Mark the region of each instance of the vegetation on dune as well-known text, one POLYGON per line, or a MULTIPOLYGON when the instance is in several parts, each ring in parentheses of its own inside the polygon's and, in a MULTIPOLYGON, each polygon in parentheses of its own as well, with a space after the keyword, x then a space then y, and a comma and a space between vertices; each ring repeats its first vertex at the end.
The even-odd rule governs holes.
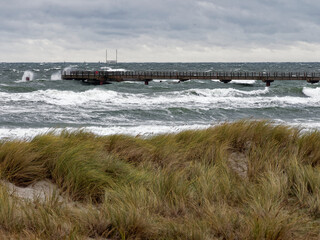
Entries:
POLYGON ((97 239, 101 238, 116 239, 320 239, 320 132, 302 132, 298 129, 285 126, 276 126, 269 122, 261 121, 240 121, 233 123, 227 123, 203 130, 194 130, 145 138, 119 135, 101 137, 81 131, 71 133, 66 131, 58 135, 53 132, 38 136, 30 141, 0 141, 0 238, 45 239, 97 239), (59 189, 44 200, 36 198, 32 201, 21 199, 7 189, 6 181, 22 187, 26 187, 45 179, 57 185, 59 189))

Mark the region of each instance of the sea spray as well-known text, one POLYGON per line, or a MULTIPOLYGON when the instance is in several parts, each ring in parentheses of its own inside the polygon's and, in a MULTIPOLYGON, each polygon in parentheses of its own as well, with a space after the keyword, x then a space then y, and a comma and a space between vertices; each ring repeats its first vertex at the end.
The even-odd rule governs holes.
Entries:
POLYGON ((77 66, 75 65, 70 65, 72 66, 65 67, 62 72, 62 74, 66 74, 69 75, 72 70, 77 66))
POLYGON ((54 73, 51 75, 51 80, 55 80, 54 81, 58 80, 62 80, 61 75, 61 71, 58 71, 54 73))
POLYGON ((147 110, 179 108, 188 109, 195 109, 199 110, 204 109, 218 109, 222 108, 227 109, 254 109, 278 107, 296 107, 297 105, 307 107, 318 106, 320 99, 295 96, 285 96, 281 97, 273 96, 268 96, 269 92, 269 88, 247 91, 230 88, 220 89, 190 89, 182 91, 175 91, 164 93, 160 92, 151 94, 145 93, 136 93, 122 92, 98 88, 76 92, 69 90, 63 90, 51 89, 11 94, 4 92, 0 92, 1 102, 6 103, 19 101, 20 102, 37 102, 40 104, 48 104, 51 106, 78 106, 84 109, 90 110, 97 109, 106 111, 138 110, 147 110))
POLYGON ((110 67, 101 67, 100 69, 113 72, 120 71, 127 71, 127 70, 123 68, 119 68, 115 69, 110 67))
POLYGON ((319 99, 320 101, 320 89, 319 87, 315 88, 304 87, 303 89, 303 93, 307 96, 313 98, 319 99))
POLYGON ((32 71, 26 70, 28 71, 25 71, 22 77, 21 81, 32 81, 34 78, 34 73, 32 71))

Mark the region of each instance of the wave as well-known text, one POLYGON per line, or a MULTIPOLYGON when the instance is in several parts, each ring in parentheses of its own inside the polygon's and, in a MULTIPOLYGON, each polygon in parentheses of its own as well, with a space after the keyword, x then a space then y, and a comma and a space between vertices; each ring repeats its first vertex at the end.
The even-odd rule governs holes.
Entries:
POLYGON ((319 105, 320 98, 310 98, 294 96, 284 96, 280 97, 267 95, 269 92, 269 88, 247 91, 239 90, 231 88, 225 89, 191 89, 182 91, 162 92, 136 93, 128 93, 109 90, 98 88, 82 91, 84 92, 64 91, 51 89, 22 93, 14 93, 0 92, 0 102, 19 101, 34 103, 46 104, 60 106, 77 106, 86 109, 120 110, 137 109, 165 109, 179 107, 189 109, 207 109, 222 108, 227 109, 248 108, 292 107, 311 106, 319 105))
POLYGON ((192 89, 184 91, 184 92, 189 93, 194 93, 198 95, 200 95, 208 97, 240 97, 248 95, 255 96, 263 95, 268 93, 269 92, 269 88, 266 87, 265 89, 261 90, 262 89, 249 91, 238 90, 233 88, 213 89, 192 89))
POLYGON ((62 80, 61 73, 61 71, 60 71, 53 73, 51 76, 51 80, 55 80, 53 81, 58 80, 62 80))
POLYGON ((34 72, 27 70, 26 72, 25 70, 21 80, 16 81, 14 81, 18 83, 19 82, 25 82, 34 80, 34 72))
MULTIPOLYGON (((63 130, 74 131, 82 130, 93 133, 100 136, 103 136, 119 134, 124 134, 134 136, 149 136, 163 134, 173 133, 177 133, 182 131, 189 130, 205 129, 220 124, 218 122, 214 124, 194 124, 173 126, 169 125, 147 125, 125 126, 115 126, 101 127, 91 126, 83 128, 70 127, 64 128, 51 128, 47 127, 41 128, 0 128, 0 140, 10 140, 15 139, 26 140, 30 140, 36 136, 41 134, 45 134, 53 131, 57 134, 61 133, 63 130)), ((312 131, 316 129, 320 129, 320 122, 288 122, 281 120, 273 122, 276 124, 286 124, 293 127, 298 127, 305 131, 312 131)))
POLYGON ((320 88, 316 87, 318 88, 312 88, 304 87, 303 90, 302 90, 305 95, 309 97, 319 99, 320 101, 320 88))
POLYGON ((63 73, 70 74, 71 71, 77 67, 77 65, 71 65, 67 67, 65 67, 62 71, 63 73))
MULTIPOLYGON (((54 70, 59 70, 60 73, 61 71, 61 67, 55 67, 51 68, 48 68, 42 69, 46 72, 54 70)), ((66 69, 69 67, 65 68, 66 69)), ((72 67, 71 66, 71 68, 72 68, 72 67)))
POLYGON ((123 134, 135 136, 148 136, 169 133, 175 133, 183 131, 192 129, 194 130, 198 129, 202 129, 210 127, 212 125, 206 125, 195 124, 191 125, 170 126, 166 125, 149 125, 127 126, 116 126, 100 127, 96 127, 92 126, 83 128, 75 128, 73 127, 63 128, 13 128, 15 129, 0 128, 0 139, 19 139, 30 140, 34 137, 41 134, 45 134, 49 132, 53 131, 57 134, 64 130, 73 131, 78 131, 79 129, 96 134, 97 135, 104 136, 118 134, 123 134))
POLYGON ((229 83, 237 84, 246 85, 252 85, 256 83, 256 80, 233 80, 229 83))
MULTIPOLYGON (((256 83, 258 81, 254 80, 233 80, 227 84, 233 84, 248 85, 252 85, 256 83)), ((215 79, 214 79, 210 81, 215 82, 223 83, 219 80, 215 79)))
POLYGON ((128 71, 125 69, 121 68, 115 69, 117 68, 105 67, 101 67, 100 69, 108 71, 128 71))

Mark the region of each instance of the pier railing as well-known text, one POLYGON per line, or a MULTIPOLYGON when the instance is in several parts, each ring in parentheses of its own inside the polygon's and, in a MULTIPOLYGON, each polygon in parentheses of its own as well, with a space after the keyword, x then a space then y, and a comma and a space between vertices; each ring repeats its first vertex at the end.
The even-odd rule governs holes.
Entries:
POLYGON ((316 83, 320 81, 320 72, 196 72, 158 71, 71 71, 69 72, 63 72, 62 78, 68 80, 73 79, 95 84, 102 84, 117 81, 115 82, 128 81, 144 81, 146 85, 147 83, 155 79, 177 79, 181 81, 193 80, 197 79, 202 80, 209 80, 216 79, 226 83, 232 80, 260 80, 266 83, 270 87, 270 83, 276 80, 304 80, 312 83, 316 83))

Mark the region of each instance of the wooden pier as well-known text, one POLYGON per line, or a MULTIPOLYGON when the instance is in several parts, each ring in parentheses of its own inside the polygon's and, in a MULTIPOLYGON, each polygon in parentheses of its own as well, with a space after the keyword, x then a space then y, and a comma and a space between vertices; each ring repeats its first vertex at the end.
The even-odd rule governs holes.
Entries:
POLYGON ((85 83, 97 85, 108 84, 113 82, 132 81, 137 81, 144 82, 147 86, 150 81, 155 79, 164 80, 178 80, 181 82, 191 80, 218 80, 224 83, 228 83, 232 80, 260 80, 266 83, 266 86, 270 86, 270 84, 276 80, 302 80, 311 83, 318 83, 320 80, 320 73, 296 72, 274 72, 270 73, 262 72, 190 72, 162 71, 71 71, 62 73, 62 79, 67 80, 78 80, 85 83))

